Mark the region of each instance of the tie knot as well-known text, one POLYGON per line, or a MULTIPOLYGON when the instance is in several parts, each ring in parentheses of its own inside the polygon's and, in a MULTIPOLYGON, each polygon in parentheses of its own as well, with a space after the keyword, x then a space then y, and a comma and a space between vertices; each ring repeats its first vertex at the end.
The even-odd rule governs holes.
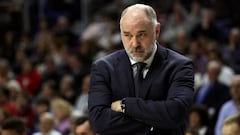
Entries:
POLYGON ((147 64, 142 62, 138 62, 134 65, 136 65, 138 71, 142 71, 145 67, 147 64))

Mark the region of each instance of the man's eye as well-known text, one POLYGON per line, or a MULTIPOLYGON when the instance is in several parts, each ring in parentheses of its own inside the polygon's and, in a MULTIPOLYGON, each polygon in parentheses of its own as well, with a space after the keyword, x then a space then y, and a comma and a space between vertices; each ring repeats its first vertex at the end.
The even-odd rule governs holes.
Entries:
POLYGON ((132 37, 130 34, 125 34, 124 36, 129 38, 132 37))
POLYGON ((145 35, 145 33, 141 33, 137 36, 140 37, 144 37, 145 35))

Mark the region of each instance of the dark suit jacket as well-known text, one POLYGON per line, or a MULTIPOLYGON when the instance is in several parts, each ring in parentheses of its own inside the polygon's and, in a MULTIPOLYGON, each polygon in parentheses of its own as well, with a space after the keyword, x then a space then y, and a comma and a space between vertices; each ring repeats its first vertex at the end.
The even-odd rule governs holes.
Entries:
POLYGON ((91 73, 91 79, 89 97, 89 112, 90 122, 94 130, 102 135, 146 135, 150 134, 155 135, 182 135, 184 134, 186 114, 193 100, 193 87, 194 79, 193 64, 189 59, 170 50, 162 47, 158 45, 156 54, 142 85, 142 89, 140 93, 140 97, 135 97, 134 90, 134 84, 132 67, 129 59, 125 51, 121 50, 111 54, 98 60, 93 63, 91 73), (126 97, 126 108, 125 113, 119 113, 111 110, 111 103, 117 100, 120 100, 126 97), (150 133, 152 126, 155 129, 150 133))
MULTIPOLYGON (((216 123, 221 106, 227 101, 231 99, 230 93, 229 91, 229 87, 217 81, 217 82, 212 83, 212 87, 211 85, 210 90, 206 94, 201 104, 207 105, 205 106, 208 108, 214 108, 215 110, 215 111, 212 117, 211 116, 211 121, 209 127, 213 129, 216 123)), ((195 99, 196 101, 198 94, 199 96, 199 92, 203 86, 197 91, 196 92, 194 101, 195 99)))

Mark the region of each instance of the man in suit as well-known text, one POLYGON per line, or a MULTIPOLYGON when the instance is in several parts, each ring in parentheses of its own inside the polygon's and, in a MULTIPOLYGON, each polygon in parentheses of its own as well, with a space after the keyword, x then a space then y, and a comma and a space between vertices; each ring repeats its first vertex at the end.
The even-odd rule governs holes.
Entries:
POLYGON ((221 70, 222 66, 221 65, 218 61, 212 60, 213 61, 209 61, 207 67, 208 82, 203 84, 200 88, 200 89, 196 91, 195 98, 195 103, 198 104, 202 104, 206 106, 208 110, 210 117, 210 123, 209 127, 210 129, 214 129, 221 106, 228 100, 231 98, 229 90, 229 87, 222 83, 218 80, 221 70))
POLYGON ((149 6, 141 4, 135 4, 125 9, 122 13, 120 23, 121 34, 122 40, 125 50, 120 50, 113 53, 96 61, 92 65, 89 98, 89 112, 90 122, 94 130, 102 135, 184 135, 186 115, 193 100, 193 64, 189 59, 157 44, 156 40, 160 32, 160 24, 158 23, 155 11, 149 6))

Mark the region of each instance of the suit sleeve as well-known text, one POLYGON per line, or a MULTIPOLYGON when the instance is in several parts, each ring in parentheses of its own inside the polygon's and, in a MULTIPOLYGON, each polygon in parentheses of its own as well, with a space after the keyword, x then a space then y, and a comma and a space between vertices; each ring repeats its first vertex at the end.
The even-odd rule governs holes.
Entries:
POLYGON ((102 62, 95 63, 92 65, 91 74, 91 78, 89 96, 88 106, 89 110, 89 114, 90 122, 94 130, 98 133, 106 135, 113 135, 131 134, 130 130, 131 131, 135 131, 144 132, 140 130, 146 130, 146 125, 132 119, 122 113, 119 113, 111 110, 112 97, 110 85, 110 76, 108 72, 110 71, 109 66, 106 66, 107 64, 101 61, 102 62))
MULTIPOLYGON (((162 101, 159 101, 145 100, 141 98, 137 98, 131 97, 126 98, 126 108, 125 113, 129 116, 134 118, 147 124, 160 129, 167 129, 176 128, 183 124, 185 118, 189 108, 191 106, 193 98, 193 74, 194 76, 193 70, 193 66, 191 61, 185 61, 174 70, 171 76, 173 76, 171 78, 170 87, 167 94, 166 100, 162 101)), ((161 88, 158 89, 161 90, 161 88)))

